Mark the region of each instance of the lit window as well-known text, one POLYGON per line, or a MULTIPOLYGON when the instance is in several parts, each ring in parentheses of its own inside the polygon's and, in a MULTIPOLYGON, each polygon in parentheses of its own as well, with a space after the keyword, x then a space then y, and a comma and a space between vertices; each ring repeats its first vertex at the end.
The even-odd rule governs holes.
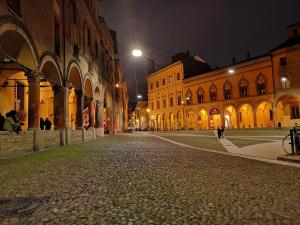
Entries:
POLYGON ((291 119, 299 119, 300 118, 299 111, 299 106, 291 106, 291 119))
POLYGON ((189 89, 186 94, 186 105, 191 105, 192 103, 192 93, 189 89))
POLYGON ((290 88, 290 82, 288 76, 284 75, 283 76, 282 75, 280 79, 281 83, 281 87, 282 89, 286 89, 290 88))
POLYGON ((244 79, 243 78, 240 82, 240 97, 247 97, 248 95, 248 81, 244 79))
POLYGON ((224 86, 224 99, 226 100, 230 100, 231 99, 231 95, 232 91, 231 84, 227 81, 224 86))
POLYGON ((257 79, 257 85, 256 83, 257 89, 257 91, 259 95, 265 95, 266 93, 266 80, 264 76, 260 75, 257 79))
POLYGON ((204 103, 204 92, 202 88, 199 88, 197 94, 198 103, 204 103))
POLYGON ((213 102, 217 101, 217 89, 214 84, 213 86, 212 84, 212 86, 210 90, 210 96, 211 102, 213 102))

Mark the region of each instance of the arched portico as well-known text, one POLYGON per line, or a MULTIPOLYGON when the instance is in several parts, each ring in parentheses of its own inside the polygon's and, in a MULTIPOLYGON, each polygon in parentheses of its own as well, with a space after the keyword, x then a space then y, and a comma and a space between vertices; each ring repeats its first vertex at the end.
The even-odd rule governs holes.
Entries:
POLYGON ((255 114, 253 112, 253 108, 250 104, 246 103, 244 104, 242 104, 239 108, 238 120, 239 128, 254 128, 256 123, 256 119, 254 118, 255 114))
POLYGON ((230 105, 231 106, 226 106, 224 109, 224 122, 225 128, 233 129, 238 127, 237 120, 237 115, 235 107, 230 105))
POLYGON ((264 101, 257 105, 255 113, 256 113, 256 115, 257 127, 262 128, 269 128, 274 127, 274 118, 273 114, 272 105, 270 102, 264 101))
POLYGON ((0 112, 4 115, 8 112, 14 109, 19 113, 20 120, 24 123, 23 129, 39 129, 40 105, 40 74, 38 70, 38 57, 35 50, 36 48, 31 37, 29 37, 23 29, 14 24, 0 24, 0 62, 1 60, 0 82, 1 88, 0 93, 3 97, 1 99, 0 112))
POLYGON ((201 109, 198 113, 198 123, 199 129, 204 130, 208 129, 209 127, 208 114, 206 109, 201 109))
POLYGON ((300 119, 299 106, 300 106, 298 97, 291 95, 283 95, 279 97, 278 97, 274 103, 275 109, 276 128, 277 127, 293 127, 296 123, 300 124, 300 119))

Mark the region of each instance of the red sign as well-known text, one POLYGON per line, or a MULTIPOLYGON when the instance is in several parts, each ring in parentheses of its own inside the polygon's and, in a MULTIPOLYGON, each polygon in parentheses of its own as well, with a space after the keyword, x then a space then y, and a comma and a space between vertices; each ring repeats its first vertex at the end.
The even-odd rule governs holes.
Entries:
POLYGON ((209 115, 216 115, 220 114, 220 111, 216 108, 212 108, 209 113, 209 115))

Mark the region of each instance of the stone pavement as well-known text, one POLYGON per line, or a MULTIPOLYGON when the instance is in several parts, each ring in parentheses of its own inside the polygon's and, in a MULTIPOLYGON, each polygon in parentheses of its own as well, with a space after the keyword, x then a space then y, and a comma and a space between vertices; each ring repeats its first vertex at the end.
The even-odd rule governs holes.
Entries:
POLYGON ((47 163, 39 163, 40 157, 21 159, 4 162, 0 161, 0 178, 6 178, 4 182, 0 182, 0 197, 4 198, 53 196, 56 200, 30 215, 19 217, 0 218, 0 224, 47 224, 89 224, 110 225, 123 224, 132 225, 136 224, 143 225, 152 224, 163 225, 226 224, 230 225, 251 224, 300 224, 300 170, 296 168, 261 162, 227 155, 201 151, 176 145, 151 136, 135 133, 127 135, 109 137, 103 140, 85 144, 76 145, 67 150, 63 148, 57 151, 70 151, 69 155, 59 157, 54 159, 49 159, 47 163), (80 157, 72 157, 72 151, 80 151, 80 157), (23 164, 30 167, 25 170, 21 169, 23 164), (11 174, 6 174, 10 171, 15 171, 11 174))
MULTIPOLYGON (((235 145, 229 140, 225 137, 225 138, 218 139, 228 152, 244 155, 269 159, 275 160, 280 156, 281 156, 287 153, 282 149, 282 141, 276 140, 273 141, 273 142, 251 145, 240 148, 235 145)), ((236 137, 243 139, 243 138, 247 139, 247 135, 242 137, 236 137)), ((217 131, 214 131, 216 138, 217 136, 217 131)), ((251 139, 257 137, 255 136, 250 136, 251 139)), ((269 139, 265 139, 263 140, 267 140, 269 139)))

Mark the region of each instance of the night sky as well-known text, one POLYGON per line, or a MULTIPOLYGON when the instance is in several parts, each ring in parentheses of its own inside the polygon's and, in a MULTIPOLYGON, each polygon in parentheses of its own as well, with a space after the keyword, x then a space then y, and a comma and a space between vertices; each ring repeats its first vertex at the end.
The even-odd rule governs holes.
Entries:
POLYGON ((132 58, 131 53, 132 48, 141 48, 145 53, 155 59, 157 69, 171 63, 171 56, 181 51, 195 53, 203 57, 213 68, 231 64, 233 56, 238 61, 245 60, 248 50, 252 57, 264 54, 287 38, 286 27, 300 21, 300 0, 176 0, 101 0, 101 14, 110 28, 116 31, 118 35, 119 53, 125 79, 127 83, 131 102, 135 102, 135 85, 134 74, 136 69, 138 80, 138 92, 147 98, 147 89, 145 77, 147 73, 147 62, 145 58, 132 58))

